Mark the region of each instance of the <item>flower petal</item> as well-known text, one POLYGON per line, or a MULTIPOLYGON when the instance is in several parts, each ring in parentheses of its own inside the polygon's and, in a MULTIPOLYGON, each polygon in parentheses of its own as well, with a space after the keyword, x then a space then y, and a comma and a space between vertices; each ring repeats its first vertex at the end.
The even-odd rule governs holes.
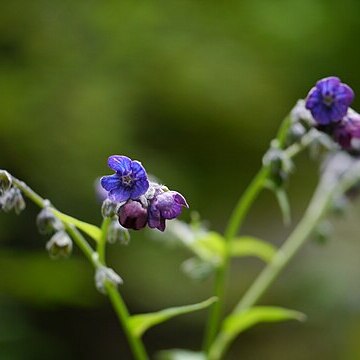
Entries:
POLYGON ((112 174, 114 175, 107 176, 103 176, 100 181, 101 183, 101 185, 105 190, 110 191, 115 188, 119 187, 121 184, 121 179, 116 175, 118 174, 112 174))
POLYGON ((108 166, 113 170, 123 175, 130 173, 131 169, 131 163, 132 163, 131 159, 125 156, 115 155, 108 157, 108 166))
POLYGON ((131 166, 132 173, 133 175, 137 180, 145 178, 147 179, 147 174, 144 168, 140 162, 135 160, 136 161, 132 161, 131 166))
POLYGON ((109 199, 112 201, 116 202, 120 202, 127 201, 130 197, 131 193, 131 189, 124 187, 113 188, 109 193, 109 199))
POLYGON ((174 192, 174 199, 176 203, 182 206, 189 208, 189 206, 186 200, 183 195, 179 193, 174 191, 173 194, 174 192))
POLYGON ((130 198, 134 200, 138 199, 141 195, 145 194, 149 187, 149 182, 146 177, 141 179, 137 180, 134 182, 134 186, 132 187, 131 192, 130 198))

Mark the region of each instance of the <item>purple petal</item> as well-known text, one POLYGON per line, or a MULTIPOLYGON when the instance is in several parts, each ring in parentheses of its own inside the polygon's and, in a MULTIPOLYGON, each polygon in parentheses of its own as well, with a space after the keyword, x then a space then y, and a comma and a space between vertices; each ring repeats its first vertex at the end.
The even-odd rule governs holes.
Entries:
POLYGON ((305 107, 309 110, 310 110, 315 106, 321 102, 321 92, 315 87, 313 87, 310 91, 306 99, 305 107))
POLYGON ((150 228, 158 228, 158 226, 160 226, 161 219, 160 218, 160 212, 156 207, 152 205, 149 209, 148 220, 148 224, 150 228))
POLYGON ((100 181, 101 183, 101 185, 105 190, 110 191, 115 188, 119 187, 121 184, 121 179, 115 174, 113 175, 107 176, 103 176, 100 181))
POLYGON ((136 179, 140 179, 147 178, 147 176, 146 172, 144 168, 140 162, 135 160, 136 161, 132 161, 131 166, 132 173, 133 175, 136 179))
POLYGON ((132 163, 131 159, 125 156, 113 155, 108 158, 108 166, 113 170, 121 174, 122 175, 128 174, 131 170, 131 163, 132 163))
POLYGON ((131 199, 135 200, 139 198, 141 195, 145 194, 149 187, 149 181, 146 179, 148 178, 142 178, 144 179, 136 180, 133 187, 131 191, 131 199))
POLYGON ((182 206, 174 202, 172 206, 167 208, 164 208, 160 210, 161 214, 162 217, 166 219, 173 219, 177 217, 181 214, 182 210, 182 206))
POLYGON ((110 200, 116 202, 120 202, 127 201, 130 197, 131 193, 131 189, 124 187, 113 188, 109 193, 109 196, 110 200))
POLYGON ((333 94, 336 90, 338 86, 339 88, 340 83, 340 79, 336 77, 329 77, 322 79, 317 82, 316 86, 321 92, 323 96, 327 96, 333 94))
POLYGON ((337 91, 337 93, 335 97, 337 102, 340 102, 348 106, 353 102, 355 95, 353 91, 349 86, 345 84, 341 84, 341 85, 337 91))
POLYGON ((186 200, 183 195, 177 192, 173 192, 175 193, 174 195, 174 199, 176 203, 182 206, 189 208, 189 206, 187 202, 186 201, 186 200))

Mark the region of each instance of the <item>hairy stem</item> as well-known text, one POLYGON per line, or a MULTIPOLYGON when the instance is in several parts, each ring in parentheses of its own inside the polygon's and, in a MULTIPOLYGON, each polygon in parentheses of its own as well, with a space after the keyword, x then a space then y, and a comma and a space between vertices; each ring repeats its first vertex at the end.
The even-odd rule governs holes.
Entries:
MULTIPOLYGON (((105 288, 111 303, 127 337, 131 349, 134 357, 137 360, 147 360, 148 358, 142 342, 132 331, 129 325, 129 314, 125 304, 121 296, 116 287, 116 285, 110 282, 106 282, 105 288)), ((60 218, 57 216, 57 212, 54 213, 64 225, 66 230, 89 261, 94 266, 95 270, 101 266, 106 266, 105 255, 105 251, 107 231, 111 220, 108 218, 103 221, 101 237, 97 244, 97 252, 95 252, 80 232, 71 223, 67 223, 64 219, 64 217, 60 218)), ((21 190, 23 194, 41 208, 49 206, 53 207, 48 201, 40 196, 22 181, 12 176, 13 185, 21 190)))
MULTIPOLYGON (((329 181, 325 176, 321 180, 309 205, 302 219, 292 233, 277 252, 270 263, 262 271, 236 306, 230 316, 234 314, 239 313, 253 306, 271 285, 281 272, 304 244, 327 211, 335 193, 343 193, 355 183, 358 179, 358 173, 356 180, 356 176, 344 176, 339 183, 329 181)), ((221 359, 234 337, 233 334, 228 334, 226 330, 222 330, 215 340, 210 350, 209 355, 209 360, 217 360, 221 359)), ((352 170, 353 174, 360 171, 358 166, 352 170)))
MULTIPOLYGON (((218 266, 215 278, 214 294, 219 299, 211 308, 203 343, 203 348, 207 353, 215 337, 219 327, 223 309, 225 296, 226 278, 230 264, 229 245, 241 227, 246 216, 251 206, 264 186, 269 176, 269 167, 263 166, 259 171, 238 201, 229 219, 225 232, 226 247, 224 255, 223 262, 218 266)), ((286 150, 286 154, 289 158, 293 157, 306 148, 313 138, 310 133, 303 138, 302 143, 295 143, 286 150)), ((283 121, 278 131, 276 139, 280 148, 284 147, 289 126, 292 120, 289 115, 283 121)))

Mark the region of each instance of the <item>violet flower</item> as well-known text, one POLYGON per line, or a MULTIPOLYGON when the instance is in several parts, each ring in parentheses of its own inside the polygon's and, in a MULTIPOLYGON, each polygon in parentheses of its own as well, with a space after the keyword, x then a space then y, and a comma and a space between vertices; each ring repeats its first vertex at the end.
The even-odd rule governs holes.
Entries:
POLYGON ((145 194, 149 187, 149 183, 145 169, 139 161, 134 161, 125 156, 113 155, 108 158, 108 166, 117 173, 109 176, 105 176, 101 178, 101 184, 104 189, 109 192, 108 195, 109 199, 115 202, 122 202, 131 199, 138 199, 141 195, 145 194))
POLYGON ((166 191, 154 196, 150 203, 149 210, 148 224, 150 228, 156 228, 161 231, 165 231, 165 219, 174 219, 180 215, 183 207, 189 207, 184 197, 179 193, 175 191, 166 191))
POLYGON ((333 138, 344 150, 349 151, 359 151, 359 144, 356 145, 354 140, 357 139, 358 143, 360 142, 360 114, 350 109, 348 113, 342 120, 342 121, 335 126, 333 132, 333 138))
POLYGON ((354 98, 354 92, 348 85, 341 83, 339 78, 335 77, 327 77, 317 82, 315 87, 311 89, 306 99, 306 107, 311 113, 317 123, 321 125, 328 125, 334 122, 340 121, 346 114, 348 109, 354 98))

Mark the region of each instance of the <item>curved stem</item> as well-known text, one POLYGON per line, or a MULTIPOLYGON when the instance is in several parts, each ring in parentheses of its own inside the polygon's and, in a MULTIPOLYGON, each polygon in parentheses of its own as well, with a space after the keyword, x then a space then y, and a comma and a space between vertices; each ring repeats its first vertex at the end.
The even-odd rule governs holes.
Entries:
MULTIPOLYGON (((238 201, 229 219, 225 232, 225 236, 226 246, 223 261, 219 266, 216 273, 214 294, 219 299, 211 308, 204 339, 203 348, 207 353, 215 337, 218 330, 223 309, 226 283, 226 277, 230 265, 229 244, 236 235, 240 228, 251 206, 264 186, 269 174, 269 168, 263 165, 238 201)), ((276 139, 280 148, 284 147, 291 119, 288 115, 282 122, 278 131, 276 139)), ((289 147, 291 157, 295 155, 309 144, 305 143, 295 144, 289 147)))
MULTIPOLYGON (((357 182, 358 176, 359 167, 351 169, 354 176, 343 177, 339 183, 331 182, 324 175, 302 219, 294 230, 275 255, 272 260, 259 275, 234 309, 231 315, 244 311, 254 305, 265 292, 299 250, 305 243, 321 219, 327 211, 335 193, 343 193, 357 182)), ((210 360, 217 360, 221 358, 235 336, 229 334, 222 330, 215 340, 210 350, 209 357, 210 360)))
MULTIPOLYGON (((129 321, 130 315, 123 299, 120 293, 117 288, 114 284, 110 282, 105 282, 105 289, 108 296, 126 336, 134 357, 137 360, 147 360, 148 358, 143 344, 140 338, 135 335, 131 329, 129 321)), ((102 230, 102 235, 97 245, 97 250, 99 261, 101 265, 106 266, 106 243, 107 233, 109 226, 111 222, 111 218, 104 218, 101 228, 102 230)))
MULTIPOLYGON (((268 168, 263 167, 258 173, 245 191, 241 198, 239 200, 230 218, 225 234, 226 243, 230 242, 236 234, 246 215, 248 210, 263 187, 268 175, 268 168)), ((224 303, 225 287, 225 280, 230 261, 230 257, 228 253, 229 247, 226 245, 223 261, 218 267, 215 280, 215 289, 214 293, 218 300, 212 307, 211 309, 204 342, 204 348, 207 352, 217 332, 224 303)))
MULTIPOLYGON (((135 359, 138 360, 147 360, 148 358, 142 342, 132 331, 129 325, 129 318, 130 316, 123 300, 115 285, 110 282, 106 282, 105 287, 107 294, 127 337, 131 349, 135 359)), ((97 269, 102 266, 106 266, 105 257, 105 249, 107 232, 111 219, 107 218, 103 221, 101 236, 97 244, 97 254, 91 247, 81 233, 77 230, 75 226, 65 221, 64 217, 60 218, 58 217, 56 211, 54 213, 64 225, 66 230, 73 239, 76 244, 84 254, 93 266, 97 269)), ((21 190, 23 194, 41 208, 49 206, 49 202, 44 199, 23 182, 12 176, 13 184, 21 190)))

